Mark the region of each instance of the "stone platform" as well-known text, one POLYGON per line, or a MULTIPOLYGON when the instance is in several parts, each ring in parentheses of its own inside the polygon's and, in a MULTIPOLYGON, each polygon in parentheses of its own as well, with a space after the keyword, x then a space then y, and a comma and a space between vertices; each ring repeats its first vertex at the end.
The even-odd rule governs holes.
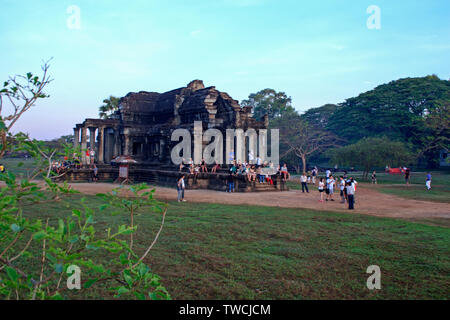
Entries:
MULTIPOLYGON (((140 183, 144 182, 150 185, 156 185, 175 188, 177 180, 181 173, 171 168, 141 167, 143 166, 130 165, 129 170, 129 177, 132 183, 140 183)), ((199 173, 196 179, 187 172, 181 172, 187 176, 186 183, 186 189, 207 189, 221 191, 226 191, 227 187, 226 181, 228 174, 226 170, 222 170, 217 173, 199 173)), ((235 192, 252 192, 275 191, 288 191, 289 189, 286 184, 279 175, 272 176, 274 186, 267 183, 251 182, 247 181, 246 176, 237 175, 235 178, 235 192)), ((60 179, 61 181, 78 182, 92 181, 92 169, 88 168, 70 169, 68 173, 60 179)), ((98 174, 99 182, 113 182, 119 177, 119 169, 117 166, 105 165, 98 165, 98 174)))

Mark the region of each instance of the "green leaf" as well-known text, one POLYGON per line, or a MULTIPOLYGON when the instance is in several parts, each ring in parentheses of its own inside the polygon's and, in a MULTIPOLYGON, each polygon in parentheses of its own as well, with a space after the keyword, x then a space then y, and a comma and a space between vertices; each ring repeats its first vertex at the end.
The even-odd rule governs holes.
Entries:
POLYGON ((83 287, 86 289, 90 288, 94 283, 98 281, 98 278, 93 278, 95 279, 90 279, 86 281, 83 287))
POLYGON ((125 294, 123 293, 128 293, 129 291, 129 289, 128 289, 123 286, 122 286, 118 288, 118 295, 125 294))
POLYGON ((124 265, 128 264, 129 260, 128 261, 127 255, 126 253, 122 253, 119 257, 120 261, 120 263, 124 265))
POLYGON ((44 239, 47 235, 48 234, 44 231, 40 231, 38 232, 33 235, 33 239, 35 240, 39 240, 44 239))
POLYGON ((132 286, 133 282, 133 278, 131 276, 130 270, 124 270, 123 275, 125 280, 130 287, 132 286))
POLYGON ((138 270, 139 274, 141 277, 145 275, 149 270, 148 266, 143 263, 141 263, 138 270))
POLYGON ((134 292, 135 296, 140 300, 146 300, 146 298, 145 294, 137 292, 134 292))
POLYGON ((14 269, 10 267, 6 267, 5 269, 8 276, 14 283, 17 282, 18 276, 18 274, 15 269, 14 269))

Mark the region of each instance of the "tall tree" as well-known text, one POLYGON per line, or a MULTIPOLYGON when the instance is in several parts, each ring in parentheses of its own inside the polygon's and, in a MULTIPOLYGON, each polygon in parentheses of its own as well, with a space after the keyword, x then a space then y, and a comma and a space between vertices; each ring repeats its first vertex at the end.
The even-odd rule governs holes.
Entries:
POLYGON ((285 151, 280 155, 282 157, 292 153, 302 160, 302 171, 306 173, 307 158, 316 153, 322 152, 328 148, 340 145, 343 141, 327 130, 319 129, 302 119, 296 118, 292 118, 286 117, 284 123, 280 130, 281 149, 285 151))
POLYGON ((321 129, 326 129, 328 124, 330 116, 331 117, 338 107, 338 105, 332 104, 327 104, 320 107, 308 109, 306 112, 301 115, 301 118, 307 121, 309 124, 321 129))
POLYGON ((118 110, 119 100, 120 99, 111 95, 109 98, 103 100, 103 104, 99 108, 99 114, 100 118, 107 119, 111 118, 111 117, 114 113, 114 112, 118 110))
POLYGON ((250 94, 248 99, 241 102, 242 107, 251 106, 253 109, 253 115, 255 119, 262 119, 267 113, 270 119, 274 119, 279 117, 286 113, 296 113, 295 109, 292 106, 292 102, 291 97, 289 97, 283 92, 278 92, 273 89, 268 88, 255 93, 250 94))

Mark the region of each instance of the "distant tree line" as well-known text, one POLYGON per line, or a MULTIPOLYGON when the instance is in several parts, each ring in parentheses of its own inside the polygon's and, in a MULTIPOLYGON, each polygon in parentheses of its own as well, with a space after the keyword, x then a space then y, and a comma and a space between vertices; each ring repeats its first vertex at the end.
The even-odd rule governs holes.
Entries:
POLYGON ((357 166, 364 170, 385 165, 411 165, 416 164, 429 168, 438 168, 439 151, 449 149, 450 141, 450 81, 440 79, 434 75, 424 77, 400 79, 377 87, 356 97, 350 98, 339 104, 327 104, 317 108, 313 108, 300 115, 292 106, 291 99, 283 92, 277 92, 270 88, 250 95, 249 99, 242 101, 242 105, 253 107, 255 118, 259 119, 267 113, 271 122, 271 127, 280 128, 280 151, 283 161, 298 167, 300 163, 306 168, 306 158, 318 160, 327 160, 340 165, 357 166), (355 150, 371 152, 370 161, 363 162, 361 157, 351 157, 355 150))

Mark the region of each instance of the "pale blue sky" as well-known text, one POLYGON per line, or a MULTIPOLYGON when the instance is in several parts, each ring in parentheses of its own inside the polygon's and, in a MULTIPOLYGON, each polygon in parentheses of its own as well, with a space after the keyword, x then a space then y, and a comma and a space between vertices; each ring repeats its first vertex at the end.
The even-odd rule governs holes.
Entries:
POLYGON ((446 0, 320 0, 304 2, 296 0, 146 0, 139 1, 82 0, 0 0, 0 81, 6 80, 8 75, 38 70, 41 60, 53 57, 50 72, 55 80, 49 87, 50 98, 41 102, 18 123, 16 129, 28 132, 35 138, 48 139, 71 133, 73 126, 87 118, 97 117, 98 107, 104 98, 110 95, 122 96, 131 91, 165 91, 183 86, 194 79, 203 79, 206 85, 213 85, 240 101, 252 93, 268 87, 285 92, 293 98, 294 107, 299 111, 329 103, 336 103, 394 79, 435 74, 444 79, 450 79, 450 1, 446 0), (370 4, 381 8, 381 30, 369 30, 365 24, 369 16, 365 11, 370 4), (67 27, 67 7, 77 5, 81 11, 81 30, 72 30, 67 27))

